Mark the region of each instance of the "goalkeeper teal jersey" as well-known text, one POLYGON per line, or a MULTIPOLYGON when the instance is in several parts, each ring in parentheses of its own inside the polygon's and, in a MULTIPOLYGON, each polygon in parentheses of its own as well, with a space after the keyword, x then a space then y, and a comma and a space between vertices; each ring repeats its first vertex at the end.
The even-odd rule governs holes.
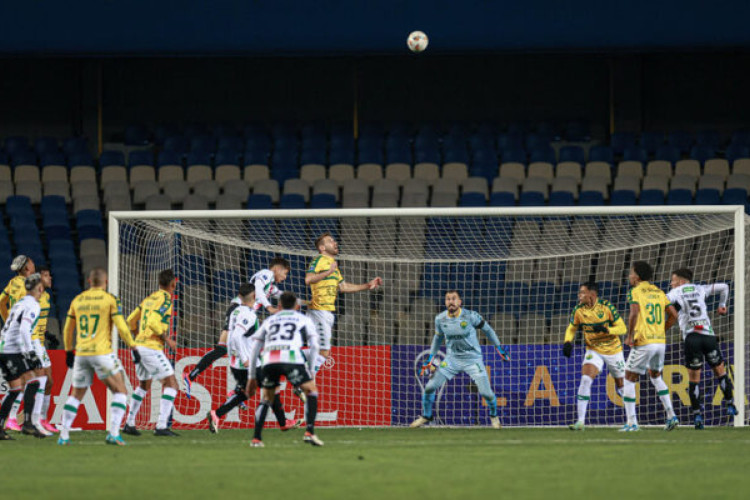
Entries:
POLYGON ((444 341, 446 342, 447 357, 459 360, 482 360, 482 353, 478 337, 477 330, 482 330, 495 347, 500 347, 500 342, 494 330, 478 313, 465 309, 461 309, 456 317, 450 317, 447 310, 436 316, 435 321, 435 328, 436 332, 431 347, 431 359, 435 355, 444 341))

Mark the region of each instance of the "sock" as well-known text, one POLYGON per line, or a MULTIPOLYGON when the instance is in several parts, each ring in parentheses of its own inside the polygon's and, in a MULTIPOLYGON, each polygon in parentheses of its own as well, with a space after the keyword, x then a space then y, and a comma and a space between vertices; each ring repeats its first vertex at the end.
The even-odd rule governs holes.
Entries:
POLYGON ((691 405, 691 409, 694 414, 701 412, 701 404, 702 396, 700 387, 699 383, 695 382, 689 382, 689 394, 691 405))
POLYGON ((585 422, 587 407, 590 400, 591 391, 591 387, 593 380, 590 376, 582 375, 577 395, 577 421, 582 424, 585 422))
POLYGON ((624 382, 623 399, 626 412, 627 420, 628 425, 637 425, 636 408, 636 402, 635 383, 625 379, 624 382))
POLYGON ((126 424, 126 425, 130 426, 135 427, 136 423, 136 418, 143 401, 147 394, 146 390, 140 387, 137 387, 131 396, 126 424))
POLYGON ((286 424, 286 417, 283 405, 280 396, 277 392, 274 397, 271 407, 273 412, 280 427, 284 427, 286 424))
POLYGON ((615 389, 617 394, 622 398, 623 396, 624 391, 623 387, 616 387, 615 389))
POLYGON ((725 374, 719 378, 720 389, 721 388, 724 395, 724 399, 729 403, 733 403, 733 385, 727 374, 725 374))
POLYGON ((47 420, 48 418, 49 407, 51 402, 51 396, 50 394, 46 394, 45 393, 43 402, 41 415, 42 415, 41 419, 47 420))
POLYGON ((119 436, 121 424, 124 416, 127 410, 126 404, 127 402, 127 396, 123 393, 115 393, 112 398, 112 402, 110 406, 110 412, 111 416, 109 433, 114 437, 119 436))
POLYGON ((207 369, 216 361, 227 354, 227 350, 226 345, 221 344, 217 344, 216 347, 201 358, 198 363, 189 374, 189 379, 193 382, 198 376, 198 375, 207 369))
POLYGON ((325 363, 327 358, 319 354, 318 354, 315 361, 314 369, 316 373, 320 370, 320 369, 325 363))
POLYGON ((24 405, 24 425, 29 425, 33 424, 33 411, 35 404, 36 394, 40 387, 39 382, 35 379, 33 379, 26 384, 23 397, 24 405))
POLYGON ((314 431, 315 421, 317 416, 318 402, 318 393, 311 393, 307 395, 306 410, 306 431, 314 435, 314 431))
POLYGON ((10 418, 16 419, 17 421, 17 416, 21 405, 23 400, 23 391, 20 391, 17 396, 15 401, 13 403, 12 408, 10 414, 10 418))
POLYGON ((262 431, 267 415, 270 406, 269 401, 265 400, 261 400, 259 405, 256 411, 255 420, 254 435, 254 439, 261 440, 262 438, 262 431))
POLYGON ((433 405, 435 398, 435 393, 431 392, 429 393, 425 391, 423 394, 422 401, 423 410, 422 415, 426 418, 431 419, 433 415, 432 416, 433 405))
POLYGON ((6 422, 17 399, 22 393, 19 389, 10 389, 3 400, 2 405, 0 405, 0 431, 4 431, 6 422))
POLYGON ((39 383, 39 387, 36 392, 32 414, 32 422, 35 426, 39 426, 39 421, 41 418, 44 401, 45 394, 44 394, 47 378, 46 376, 41 376, 36 379, 39 383))
POLYGON ((673 409, 670 392, 668 387, 661 376, 655 378, 651 378, 651 381, 654 386, 667 414, 667 418, 670 419, 674 417, 675 413, 673 409))
POLYGON ((65 440, 69 439, 69 432, 75 419, 80 403, 81 402, 72 396, 69 397, 65 404, 62 419, 62 424, 60 430, 60 437, 65 440))
POLYGON ((489 413, 490 417, 496 417, 497 415, 497 400, 496 396, 493 394, 490 396, 483 396, 489 408, 489 413))
POLYGON ((167 428, 168 421, 174 405, 174 400, 177 394, 177 390, 168 386, 163 391, 160 401, 160 409, 156 429, 163 429, 167 428))
POLYGON ((244 401, 248 399, 244 392, 239 392, 235 391, 215 412, 218 417, 223 417, 233 409, 238 406, 244 401))

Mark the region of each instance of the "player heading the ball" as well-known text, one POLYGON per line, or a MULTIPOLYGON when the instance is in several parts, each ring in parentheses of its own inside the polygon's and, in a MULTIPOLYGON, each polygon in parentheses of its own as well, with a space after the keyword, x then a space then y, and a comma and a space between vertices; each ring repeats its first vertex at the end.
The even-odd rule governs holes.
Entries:
POLYGON ((476 330, 482 330, 494 346, 502 361, 509 361, 509 355, 502 346, 494 330, 477 312, 462 308, 462 301, 458 290, 448 290, 445 295, 446 310, 435 317, 435 331, 428 360, 424 364, 420 374, 429 373, 432 368, 432 361, 445 340, 447 352, 445 359, 425 387, 422 398, 423 414, 411 423, 410 427, 421 427, 433 420, 433 408, 436 392, 441 386, 461 372, 468 374, 477 386, 480 394, 485 400, 489 408, 491 426, 496 429, 500 429, 501 425, 497 410, 497 402, 483 360, 482 353, 476 330))

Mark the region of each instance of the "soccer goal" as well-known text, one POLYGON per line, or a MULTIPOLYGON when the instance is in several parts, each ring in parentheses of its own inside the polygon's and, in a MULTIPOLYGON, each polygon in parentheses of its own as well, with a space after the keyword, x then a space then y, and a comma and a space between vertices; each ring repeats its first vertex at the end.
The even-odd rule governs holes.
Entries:
MULTIPOLYGON (((730 285, 729 314, 716 315, 718 295, 710 298, 709 309, 724 355, 734 367, 735 398, 739 411, 733 425, 745 425, 746 357, 746 255, 744 206, 556 207, 230 211, 114 212, 109 215, 109 290, 121 298, 125 315, 158 286, 158 271, 173 268, 179 281, 174 303, 173 328, 179 351, 171 354, 178 376, 217 343, 225 310, 241 284, 279 255, 291 261, 289 277, 277 286, 309 299, 303 276, 317 252, 312 241, 327 230, 339 241, 338 263, 346 282, 363 283, 379 275, 385 282, 379 290, 339 295, 330 360, 316 376, 320 391, 319 425, 350 426, 405 426, 421 413, 420 394, 428 378, 418 375, 434 332, 434 318, 442 309, 446 290, 459 290, 465 308, 479 312, 495 330, 513 359, 504 364, 489 346, 485 346, 485 361, 504 426, 558 426, 573 423, 584 348, 579 333, 571 358, 562 356, 563 337, 582 281, 598 282, 601 298, 608 299, 627 322, 628 271, 633 261, 645 260, 655 268, 654 284, 668 292, 671 271, 685 266, 693 269, 696 283, 725 282, 730 285)), ((207 412, 221 404, 233 386, 225 357, 201 375, 193 387, 193 398, 178 397, 173 415, 176 427, 202 426, 207 412)), ((455 426, 488 425, 489 418, 482 399, 467 375, 458 375, 436 395, 435 424, 455 426)), ((680 332, 676 326, 668 332, 664 376, 681 423, 690 424, 687 370, 684 365, 680 332)), ((594 380, 587 418, 588 425, 623 425, 626 416, 612 378, 603 372, 594 380)), ((638 415, 641 424, 663 424, 665 412, 647 377, 637 387, 638 415)), ((702 376, 707 425, 731 425, 721 404, 721 392, 708 368, 702 376)), ((149 402, 141 411, 139 426, 154 425, 158 411, 158 384, 154 384, 149 402)), ((227 426, 250 427, 256 401, 249 401, 250 410, 236 409, 226 417, 227 426)), ((281 394, 288 414, 301 416, 303 407, 288 387, 281 394)), ((121 355, 133 385, 137 382, 129 354, 121 355)))

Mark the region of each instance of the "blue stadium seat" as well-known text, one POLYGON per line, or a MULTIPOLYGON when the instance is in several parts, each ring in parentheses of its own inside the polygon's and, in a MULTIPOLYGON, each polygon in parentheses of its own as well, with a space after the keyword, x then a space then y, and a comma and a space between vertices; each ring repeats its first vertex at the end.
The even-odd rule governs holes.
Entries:
POLYGON ((23 196, 11 196, 7 198, 6 203, 5 211, 9 218, 13 219, 15 217, 31 217, 33 221, 34 214, 29 197, 23 196))
POLYGON ((647 189, 642 191, 640 195, 639 204, 642 205, 663 205, 665 201, 664 197, 664 193, 660 190, 651 189, 647 189))
POLYGON ((725 151, 725 156, 728 161, 730 165, 736 160, 742 158, 750 158, 750 147, 746 145, 739 144, 733 143, 728 146, 725 151))
POLYGON ((553 148, 549 146, 544 147, 531 150, 529 161, 530 163, 537 162, 545 162, 550 163, 554 165, 556 161, 555 153, 553 148))
POLYGON ((167 165, 182 165, 182 155, 174 151, 168 150, 164 150, 159 153, 157 162, 159 167, 167 165))
POLYGON ((217 153, 215 159, 215 165, 240 165, 241 159, 240 149, 220 149, 217 153))
POLYGON ((189 142, 187 138, 183 136, 179 135, 171 136, 165 138, 163 145, 163 150, 167 151, 171 151, 179 155, 183 156, 188 152, 189 148, 189 142))
POLYGON ((631 148, 635 146, 636 142, 635 134, 628 132, 616 132, 612 134, 610 143, 613 151, 618 155, 622 155, 627 148, 631 148))
POLYGON ((591 137, 590 127, 589 124, 581 121, 571 121, 565 125, 565 137, 568 141, 579 142, 589 141, 591 137))
POLYGON ((300 156, 300 165, 311 164, 316 164, 327 165, 327 155, 325 149, 303 149, 300 156))
POLYGON ((636 194, 634 191, 626 190, 616 190, 611 193, 610 204, 616 206, 636 205, 636 194))
POLYGON ((62 151, 68 156, 75 154, 88 152, 88 140, 83 137, 71 137, 63 140, 62 151))
POLYGON ((361 137, 358 142, 358 163, 371 163, 384 164, 384 158, 382 142, 378 139, 366 139, 361 137))
POLYGON ((731 145, 738 145, 750 147, 750 130, 745 129, 741 129, 733 132, 731 138, 731 145))
POLYGON ((559 162, 576 162, 582 165, 586 164, 585 163, 585 155, 583 149, 579 146, 565 146, 560 149, 559 154, 559 162))
POLYGON ((36 154, 32 151, 28 150, 26 151, 19 151, 11 154, 11 163, 14 167, 20 165, 38 165, 38 160, 36 154))
POLYGON ((510 148, 506 149, 503 149, 501 154, 502 162, 506 163, 510 162, 514 162, 526 164, 528 159, 527 154, 525 150, 521 148, 510 148))
POLYGON ((549 206, 574 206, 575 202, 573 193, 566 191, 555 191, 550 194, 549 201, 549 206))
POLYGON ((355 150, 353 144, 347 145, 339 145, 335 146, 332 144, 330 149, 329 158, 329 165, 338 164, 348 164, 353 165, 355 162, 355 150))
POLYGON ((245 149, 260 149, 265 151, 270 152, 271 146, 271 141, 267 134, 264 133, 255 135, 246 136, 244 146, 245 149))
POLYGON ((699 189, 696 194, 695 201, 695 205, 716 205, 720 204, 720 192, 716 189, 699 189))
POLYGON ((712 147, 704 145, 696 145, 691 148, 690 153, 690 157, 699 161, 702 165, 707 160, 716 157, 716 152, 712 147))
POLYGON ((501 207, 516 206, 515 196, 511 193, 505 192, 493 192, 490 196, 490 206, 503 206, 501 207))
POLYGON ((285 180, 292 178, 298 177, 299 171, 296 152, 282 152, 278 151, 273 154, 272 160, 271 177, 276 180, 277 180, 281 186, 285 180))
POLYGON ((483 149, 478 149, 474 151, 470 169, 470 176, 485 177, 490 185, 498 172, 499 162, 498 164, 497 154, 494 149, 485 148, 483 149))
POLYGON ((211 135, 195 135, 190 140, 190 152, 196 152, 213 154, 216 149, 216 138, 211 135))
POLYGON ((187 156, 186 163, 188 166, 193 165, 204 165, 213 166, 212 153, 208 151, 204 150, 197 150, 195 151, 191 151, 187 156))
POLYGON ((21 136, 11 136, 5 138, 4 145, 4 149, 9 155, 13 155, 20 152, 28 152, 30 149, 29 141, 27 137, 21 136))
POLYGON ((740 188, 729 188, 724 191, 722 199, 722 203, 726 205, 746 205, 748 202, 748 195, 747 190, 740 188))
POLYGON ((611 147, 607 146, 595 146, 590 149, 589 154, 589 161, 594 162, 592 161, 606 162, 612 164, 614 163, 614 153, 611 147))
POLYGON ((202 122, 192 122, 194 123, 189 123, 184 126, 184 132, 186 136, 190 138, 201 135, 205 135, 209 134, 209 130, 207 124, 202 122))
POLYGON ((306 208, 305 200, 303 196, 299 194, 283 194, 281 197, 279 207, 283 209, 299 209, 306 208))
POLYGON ((526 136, 524 145, 526 149, 533 152, 535 150, 543 150, 550 147, 550 137, 548 137, 538 133, 531 133, 526 136))
POLYGON ((497 137, 497 141, 498 147, 501 151, 510 150, 524 150, 525 148, 524 143, 525 145, 523 134, 517 133, 500 133, 497 137))
POLYGON ((721 136, 717 130, 704 130, 696 133, 696 145, 707 146, 714 150, 718 149, 721 145, 721 136))
POLYGON ((38 155, 42 156, 49 153, 59 153, 60 151, 59 145, 57 139, 53 137, 40 137, 35 140, 34 149, 38 155))
POLYGON ((636 161, 640 162, 644 164, 648 162, 648 151, 644 148, 632 146, 625 149, 623 153, 623 161, 636 161))
POLYGON ((519 200, 519 206, 545 206, 545 198, 544 193, 533 191, 526 191, 521 193, 519 200))
POLYGON ((147 165, 154 166, 154 154, 150 151, 132 151, 129 155, 128 159, 129 163, 129 167, 140 165, 147 165))
POLYGON ((693 204, 693 196, 691 191, 687 189, 675 189, 669 191, 667 195, 667 205, 689 205, 693 204))
POLYGON ((67 166, 67 161, 64 154, 59 151, 51 151, 40 154, 40 165, 43 166, 52 165, 56 165, 67 166))
POLYGON ((162 146, 167 138, 180 135, 179 127, 175 124, 171 123, 162 123, 157 125, 154 130, 154 140, 157 145, 162 146))
POLYGON ((658 147, 655 154, 654 159, 657 160, 670 161, 673 165, 682 158, 680 150, 677 146, 671 145, 663 145, 658 147))
MULTIPOLYGON (((557 293, 555 302, 553 305, 553 310, 558 313, 563 314, 570 313, 578 303, 578 293, 580 286, 580 282, 576 281, 566 281, 561 284, 557 293)), ((588 276, 581 276, 580 278, 581 282, 587 281, 588 276)))
POLYGON ((125 130, 125 136, 124 141, 126 146, 142 146, 146 145, 150 142, 148 129, 144 126, 139 124, 135 124, 131 125, 128 125, 125 130))
POLYGON ((602 193, 597 191, 582 191, 579 196, 579 205, 584 206, 599 206, 604 205, 604 199, 602 193))
POLYGON ((254 149, 245 149, 243 156, 244 164, 247 165, 253 164, 268 165, 269 163, 269 155, 268 151, 260 148, 254 149))
POLYGON ((124 154, 120 151, 103 151, 100 156, 99 163, 101 167, 112 166, 123 166, 126 164, 124 154))
POLYGON ((689 133, 682 131, 673 131, 668 133, 667 140, 669 145, 675 146, 679 149, 682 154, 687 153, 690 149, 693 143, 693 140, 689 133))
POLYGON ((662 133, 652 132, 645 132, 641 134, 639 143, 640 147, 644 148, 650 154, 654 154, 658 148, 662 145, 664 140, 664 136, 662 133))
POLYGON ((49 214, 55 213, 59 213, 67 218, 67 207, 65 202, 65 198, 61 196, 44 196, 41 201, 40 210, 44 218, 49 214))
POLYGON ((271 196, 264 194, 251 194, 248 199, 247 204, 247 209, 255 209, 259 210, 270 209, 272 208, 272 200, 271 196))
POLYGON ((102 213, 98 210, 81 210, 76 213, 76 226, 78 233, 79 241, 91 238, 100 239, 104 239, 104 233, 102 219, 102 213))
POLYGON ((415 164, 420 163, 433 163, 438 164, 442 163, 441 160, 439 148, 437 145, 423 145, 415 144, 414 153, 414 160, 415 164))
POLYGON ((337 207, 335 197, 334 195, 326 193, 320 193, 312 196, 310 204, 310 208, 317 209, 332 209, 337 207))
POLYGON ((487 201, 483 193, 470 192, 466 192, 461 195, 459 203, 459 206, 470 207, 482 207, 487 206, 487 201))
POLYGON ((89 152, 83 152, 79 153, 75 153, 67 156, 68 160, 67 164, 71 167, 80 166, 94 166, 95 164, 94 160, 92 156, 89 152))
POLYGON ((278 221, 278 236, 279 244, 287 247, 300 249, 309 248, 308 241, 309 237, 307 229, 307 224, 305 220, 297 219, 282 219, 278 221))
POLYGON ((222 135, 218 137, 217 148, 219 152, 227 150, 232 151, 240 151, 244 149, 243 139, 235 135, 222 135))

